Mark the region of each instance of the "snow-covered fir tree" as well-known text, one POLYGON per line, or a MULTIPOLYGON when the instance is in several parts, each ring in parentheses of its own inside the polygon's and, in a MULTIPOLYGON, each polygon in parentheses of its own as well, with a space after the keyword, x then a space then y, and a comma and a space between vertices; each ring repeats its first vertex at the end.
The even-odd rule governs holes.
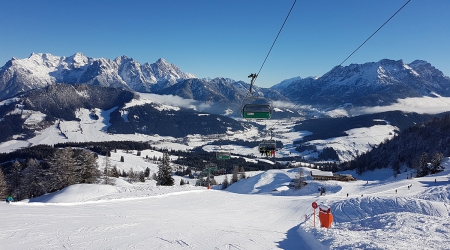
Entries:
POLYGON ((167 186, 173 186, 174 184, 174 180, 172 176, 172 169, 170 165, 170 160, 169 155, 167 151, 163 152, 163 157, 158 167, 159 167, 158 171, 157 178, 158 185, 167 186))

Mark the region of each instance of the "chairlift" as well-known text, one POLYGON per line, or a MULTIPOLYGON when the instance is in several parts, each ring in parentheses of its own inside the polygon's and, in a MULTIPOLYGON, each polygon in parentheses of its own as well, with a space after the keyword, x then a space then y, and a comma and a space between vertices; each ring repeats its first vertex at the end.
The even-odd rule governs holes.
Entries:
POLYGON ((222 139, 220 139, 220 144, 219 146, 214 148, 214 149, 216 153, 216 159, 219 160, 227 160, 231 158, 231 149, 226 148, 222 148, 222 139))
POLYGON ((259 97, 253 97, 255 96, 248 98, 244 98, 243 103, 242 110, 242 117, 246 119, 270 119, 272 114, 273 109, 272 106, 272 102, 269 100, 265 98, 259 97))
POLYGON ((262 141, 259 145, 259 150, 262 151, 262 150, 269 151, 276 150, 276 141, 274 140, 264 140, 266 141, 262 141))
POLYGON ((252 92, 252 89, 254 82, 258 75, 253 73, 247 77, 252 78, 249 89, 250 97, 244 98, 242 107, 241 111, 242 113, 242 117, 246 119, 270 119, 273 110, 271 101, 265 98, 255 96, 252 92))
POLYGON ((227 160, 231 158, 231 155, 230 151, 224 150, 219 150, 221 151, 216 151, 216 159, 219 160, 227 160))
POLYGON ((276 141, 274 140, 269 140, 267 141, 262 141, 259 145, 259 151, 261 155, 262 156, 266 155, 264 156, 268 157, 270 156, 275 157, 276 143, 276 141))

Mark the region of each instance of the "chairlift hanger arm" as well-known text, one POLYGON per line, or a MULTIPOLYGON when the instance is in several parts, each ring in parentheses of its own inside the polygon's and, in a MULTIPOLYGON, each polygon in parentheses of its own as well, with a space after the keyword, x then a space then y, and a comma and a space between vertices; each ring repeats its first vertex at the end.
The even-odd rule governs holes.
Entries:
POLYGON ((250 94, 252 94, 252 89, 254 82, 256 79, 258 75, 255 73, 251 73, 248 77, 248 78, 252 78, 251 80, 250 87, 249 92, 250 90, 250 94))

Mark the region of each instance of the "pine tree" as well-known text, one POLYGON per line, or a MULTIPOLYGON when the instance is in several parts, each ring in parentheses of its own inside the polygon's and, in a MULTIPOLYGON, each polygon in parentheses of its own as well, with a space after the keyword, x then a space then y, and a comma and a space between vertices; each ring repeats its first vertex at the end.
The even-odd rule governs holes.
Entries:
POLYGON ((160 165, 159 166, 157 178, 158 184, 164 186, 173 186, 174 184, 174 180, 172 176, 172 169, 170 165, 170 160, 168 152, 167 151, 163 153, 163 157, 160 165))
POLYGON ((417 176, 420 177, 425 176, 429 174, 429 170, 428 165, 429 157, 427 153, 425 152, 423 152, 420 156, 418 160, 418 165, 417 176))
POLYGON ((127 177, 127 174, 123 168, 122 171, 120 175, 122 177, 127 177))
POLYGON ((431 160, 431 166, 430 173, 433 174, 438 173, 444 170, 445 169, 441 166, 441 162, 444 160, 444 155, 440 152, 436 152, 432 155, 431 160))
POLYGON ((226 189, 229 185, 229 183, 227 175, 225 175, 225 177, 222 183, 222 189, 226 189))
POLYGON ((119 176, 119 170, 118 170, 116 165, 114 165, 111 169, 111 177, 113 177, 118 178, 119 176))
POLYGON ((150 176, 150 171, 149 167, 146 167, 145 171, 144 172, 144 177, 147 178, 150 176))
POLYGON ((141 182, 145 182, 145 175, 143 171, 140 171, 139 174, 139 181, 141 182))

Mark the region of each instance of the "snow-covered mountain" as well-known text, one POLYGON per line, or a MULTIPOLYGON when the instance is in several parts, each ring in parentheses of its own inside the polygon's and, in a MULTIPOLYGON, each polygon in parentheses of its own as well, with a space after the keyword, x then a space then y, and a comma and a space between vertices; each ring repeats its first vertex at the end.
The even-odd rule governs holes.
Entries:
MULTIPOLYGON (((225 110, 232 110, 234 114, 238 113, 245 97, 249 96, 249 84, 242 81, 237 81, 227 78, 208 78, 198 79, 192 74, 183 72, 176 66, 161 59, 152 64, 147 63, 143 64, 125 56, 119 57, 113 60, 101 58, 91 58, 78 53, 69 57, 61 57, 48 54, 32 54, 29 58, 23 59, 14 58, 0 68, 0 99, 7 98, 26 91, 58 83, 83 83, 136 91, 136 92, 178 96, 207 103, 209 107, 214 107, 207 112, 223 114, 225 110)), ((282 111, 288 111, 294 107, 308 107, 332 109, 342 106, 383 106, 392 104, 401 99, 427 96, 434 97, 439 96, 450 97, 450 78, 426 61, 417 60, 409 64, 404 63, 401 59, 397 61, 386 59, 377 62, 373 62, 362 64, 353 64, 343 67, 335 67, 323 76, 302 78, 296 77, 288 79, 277 84, 270 88, 254 88, 255 94, 280 102, 274 106, 282 111)), ((309 112, 299 111, 309 117, 309 112)))
MULTIPOLYGON (((86 112, 88 123, 98 122, 101 112, 107 111, 105 121, 102 130, 109 133, 132 134, 136 133, 145 134, 158 134, 164 136, 182 137, 191 134, 222 134, 231 129, 243 129, 241 123, 231 118, 215 114, 203 113, 196 110, 194 104, 180 101, 178 106, 172 106, 164 105, 155 101, 157 95, 150 96, 151 100, 140 96, 134 92, 120 89, 82 84, 55 84, 47 87, 29 91, 23 95, 0 102, 0 142, 20 138, 32 138, 36 132, 54 125, 60 129, 63 122, 79 122, 81 113, 86 112), (99 114, 95 112, 101 110, 99 114)), ((68 134, 61 131, 61 135, 68 134)), ((166 95, 165 99, 172 98, 166 95)), ((91 137, 87 140, 96 140, 91 137)))
MULTIPOLYGON (((223 102, 228 102, 226 103, 234 102, 239 105, 241 105, 244 98, 249 96, 249 84, 242 81, 236 81, 226 78, 216 78, 212 79, 188 79, 179 82, 156 93, 161 94, 169 94, 191 99, 202 101, 223 102)), ((275 100, 288 100, 276 90, 265 88, 254 87, 253 89, 255 95, 264 97, 275 100)))
POLYGON ((133 90, 140 92, 148 92, 153 89, 157 90, 170 86, 183 79, 195 78, 195 75, 183 72, 176 66, 166 61, 162 58, 152 64, 147 63, 143 64, 125 56, 118 57, 113 60, 102 58, 94 58, 88 57, 80 53, 67 57, 56 56, 46 53, 32 53, 29 58, 21 59, 13 58, 0 68, 0 98, 7 98, 21 92, 43 87, 57 83, 82 83, 133 90))
POLYGON ((401 98, 428 96, 450 96, 450 78, 434 67, 429 63, 425 61, 417 60, 409 64, 405 63, 401 60, 396 61, 394 60, 385 59, 378 62, 373 62, 362 64, 352 64, 348 66, 335 67, 323 76, 317 78, 291 79, 274 86, 272 88, 278 90, 284 95, 290 99, 301 104, 332 105, 338 105, 349 103, 356 105, 374 106, 379 105, 387 105, 392 103, 401 98))

